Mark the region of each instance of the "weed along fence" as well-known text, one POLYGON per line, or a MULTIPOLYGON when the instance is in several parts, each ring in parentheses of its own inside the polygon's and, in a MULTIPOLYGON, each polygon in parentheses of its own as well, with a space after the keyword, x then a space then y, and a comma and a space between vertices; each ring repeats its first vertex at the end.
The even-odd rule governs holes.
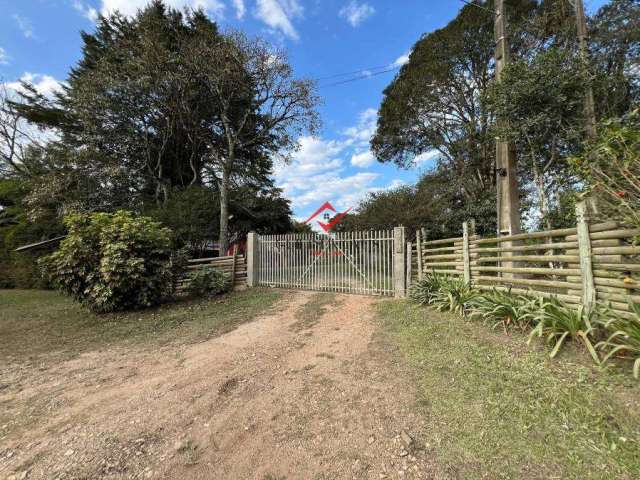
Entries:
POLYGON ((346 232, 318 234, 258 235, 254 233, 249 234, 248 243, 248 282, 250 286, 257 285, 286 288, 386 296, 404 296, 406 284, 405 270, 406 256, 406 247, 403 228, 399 227, 393 230, 346 232))
POLYGON ((178 293, 185 292, 191 281, 192 275, 203 268, 213 268, 224 271, 234 279, 234 287, 245 286, 247 282, 247 268, 244 255, 238 254, 230 256, 207 258, 192 259, 188 261, 187 271, 178 282, 177 287, 178 293))
POLYGON ((640 234, 640 230, 625 228, 615 222, 589 224, 583 203, 578 205, 577 227, 490 238, 479 238, 465 223, 462 237, 430 241, 424 241, 424 232, 417 232, 416 239, 412 244, 412 262, 416 270, 413 278, 421 278, 427 271, 460 276, 480 290, 510 290, 515 294, 555 297, 569 304, 582 304, 588 307, 598 303, 606 305, 622 314, 629 311, 628 301, 640 302, 640 264, 639 259, 640 247, 633 244, 633 238, 640 234))

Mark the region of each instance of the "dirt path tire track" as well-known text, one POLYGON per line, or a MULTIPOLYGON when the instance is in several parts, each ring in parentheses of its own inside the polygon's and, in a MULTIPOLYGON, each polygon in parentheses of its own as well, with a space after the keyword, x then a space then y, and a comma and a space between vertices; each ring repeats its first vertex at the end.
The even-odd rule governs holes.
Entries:
POLYGON ((44 420, 26 427, 19 437, 8 437, 0 447, 0 478, 57 478, 63 479, 100 478, 251 479, 279 478, 294 479, 331 479, 432 478, 434 471, 429 459, 427 439, 416 437, 424 422, 416 411, 410 378, 373 321, 374 298, 338 295, 339 306, 327 310, 316 324, 302 330, 292 328, 298 311, 316 294, 308 292, 290 292, 275 312, 219 337, 198 344, 137 353, 113 350, 88 354, 59 366, 45 378, 36 372, 35 386, 20 391, 25 415, 34 398, 52 398, 44 420), (415 437, 410 446, 403 431, 415 437))

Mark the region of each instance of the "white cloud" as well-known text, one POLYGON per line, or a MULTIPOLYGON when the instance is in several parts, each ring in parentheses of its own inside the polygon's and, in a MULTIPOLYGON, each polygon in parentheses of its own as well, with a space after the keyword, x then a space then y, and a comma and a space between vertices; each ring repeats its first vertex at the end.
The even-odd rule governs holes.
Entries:
POLYGON ((298 0, 257 0, 257 8, 255 13, 256 17, 261 20, 275 31, 279 31, 286 36, 295 40, 299 39, 298 33, 292 23, 293 18, 301 17, 303 13, 303 8, 298 0))
POLYGON ((18 92, 24 91, 21 82, 25 82, 30 84, 42 95, 48 98, 52 98, 55 93, 61 91, 62 87, 65 83, 56 79, 50 75, 25 72, 18 81, 6 83, 5 86, 10 90, 18 92))
POLYGON ((352 145, 361 149, 368 148, 369 143, 371 138, 375 133, 377 121, 377 110, 373 108, 369 108, 360 113, 357 125, 348 128, 343 132, 348 138, 347 142, 352 145))
POLYGON ((356 0, 352 0, 339 11, 339 16, 347 20, 347 21, 351 26, 356 27, 365 20, 375 13, 375 9, 366 2, 360 3, 356 0))
MULTIPOLYGON (((221 0, 163 0, 166 6, 181 10, 185 8, 197 9, 201 8, 216 17, 221 18, 224 12, 225 6, 221 0)), ((117 11, 127 16, 134 16, 138 10, 143 8, 148 5, 149 0, 102 0, 100 13, 106 16, 117 11)))
POLYGON ((233 0, 233 4, 236 11, 236 16, 238 19, 242 19, 246 13, 246 9, 245 5, 244 0, 233 0))
POLYGON ((31 21, 27 18, 17 14, 12 15, 12 17, 15 21, 18 27, 22 32, 25 38, 32 38, 34 34, 32 25, 31 21))
POLYGON ((0 65, 8 65, 9 63, 9 57, 4 48, 0 47, 0 65))
POLYGON ((82 14, 86 18, 95 23, 97 21, 99 14, 96 8, 90 6, 83 3, 79 0, 74 0, 72 5, 75 10, 82 14))
POLYGON ((380 174, 372 172, 360 172, 353 175, 339 175, 336 173, 330 173, 323 175, 319 175, 309 179, 312 187, 299 195, 291 196, 294 206, 301 208, 316 208, 326 201, 331 201, 334 206, 339 210, 343 210, 350 207, 355 207, 359 201, 363 199, 370 191, 374 190, 372 183, 379 178, 380 174))
POLYGON ((351 165, 362 168, 367 167, 374 163, 376 159, 370 150, 360 153, 354 154, 351 158, 351 165))
POLYGON ((422 153, 418 155, 414 158, 413 163, 418 166, 421 166, 428 163, 433 163, 440 155, 440 151, 433 149, 435 150, 430 150, 422 153))
POLYGON ((339 155, 345 147, 340 142, 321 139, 317 137, 304 136, 299 139, 299 148, 293 155, 290 164, 277 164, 275 168, 275 176, 279 186, 290 196, 294 196, 310 188, 309 178, 324 173, 340 169, 342 165, 339 155))
POLYGON ((365 170, 376 162, 373 155, 369 150, 369 141, 375 130, 378 110, 371 108, 361 112, 355 125, 340 132, 342 136, 334 141, 318 137, 303 136, 299 141, 299 148, 292 156, 292 161, 288 164, 276 164, 274 176, 277 185, 283 189, 285 196, 291 200, 294 211, 301 217, 311 213, 323 203, 329 201, 342 212, 349 207, 354 207, 370 193, 398 186, 400 180, 394 180, 389 186, 383 187, 375 185, 381 180, 381 173, 365 170), (352 167, 365 169, 364 171, 354 171, 352 167))
POLYGON ((392 66, 399 67, 400 67, 408 63, 410 58, 411 51, 407 51, 409 52, 404 53, 393 62, 392 66))

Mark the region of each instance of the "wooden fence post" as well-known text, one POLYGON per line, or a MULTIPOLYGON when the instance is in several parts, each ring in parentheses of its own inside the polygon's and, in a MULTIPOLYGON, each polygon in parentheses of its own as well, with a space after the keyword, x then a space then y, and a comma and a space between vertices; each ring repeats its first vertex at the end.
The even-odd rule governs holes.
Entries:
POLYGON ((405 248, 404 238, 405 240, 404 227, 394 227, 394 248, 393 269, 394 291, 394 297, 401 298, 405 296, 405 284, 406 280, 405 275, 405 264, 406 258, 404 250, 405 248))
POLYGON ((420 229, 416 233, 417 255, 418 280, 421 280, 423 275, 423 268, 422 245, 422 233, 420 229))
POLYGON ((258 271, 260 267, 258 264, 259 255, 258 254, 258 235, 254 232, 250 232, 247 237, 247 283, 249 287, 257 286, 258 282, 258 271))
POLYGON ((238 248, 237 243, 234 243, 234 245, 232 251, 233 258, 232 263, 232 271, 231 276, 232 286, 232 290, 235 289, 236 281, 236 275, 237 265, 236 267, 237 259, 237 252, 238 248))
POLYGON ((469 246, 469 223, 465 221, 463 224, 463 242, 462 246, 463 266, 463 270, 464 280, 467 285, 470 285, 471 281, 470 259, 469 246))
POLYGON ((406 242, 406 278, 405 287, 407 294, 411 285, 412 275, 412 242, 406 242))
POLYGON ((588 220, 587 206, 585 201, 581 201, 576 204, 577 234, 582 290, 582 302, 588 312, 592 310, 596 302, 596 292, 593 273, 592 260, 592 250, 588 220))

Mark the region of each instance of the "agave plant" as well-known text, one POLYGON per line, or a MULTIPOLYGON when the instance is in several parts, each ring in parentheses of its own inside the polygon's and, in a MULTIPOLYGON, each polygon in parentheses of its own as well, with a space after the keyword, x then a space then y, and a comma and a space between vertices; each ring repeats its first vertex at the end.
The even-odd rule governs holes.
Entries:
POLYGON ((582 305, 576 308, 564 304, 555 298, 543 303, 541 309, 536 315, 538 323, 529 336, 528 345, 535 336, 541 337, 545 336, 548 344, 552 346, 550 357, 555 357, 567 338, 580 341, 584 344, 595 362, 600 365, 600 360, 591 341, 595 332, 592 322, 593 312, 585 309, 582 305))
POLYGON ((597 343, 596 348, 607 352, 603 359, 603 364, 611 358, 615 356, 633 360, 633 374, 635 378, 640 378, 640 304, 636 303, 630 302, 630 310, 633 315, 630 319, 611 312, 612 318, 603 323, 603 327, 609 334, 608 339, 597 343))
POLYGON ((510 290, 504 291, 495 289, 477 296, 472 300, 469 307, 470 311, 469 319, 480 319, 486 322, 493 322, 493 329, 501 325, 506 332, 507 328, 511 326, 518 326, 523 330, 529 325, 532 317, 530 305, 536 301, 522 296, 515 296, 510 293, 510 290))
POLYGON ((422 305, 431 304, 432 296, 439 290, 442 283, 446 281, 445 276, 435 273, 430 273, 418 281, 410 288, 409 297, 414 301, 422 305))
POLYGON ((464 316, 466 315, 471 303, 479 294, 479 292, 470 287, 462 278, 456 278, 448 276, 442 278, 438 286, 438 290, 435 291, 431 297, 431 304, 440 311, 449 311, 460 314, 464 316))

